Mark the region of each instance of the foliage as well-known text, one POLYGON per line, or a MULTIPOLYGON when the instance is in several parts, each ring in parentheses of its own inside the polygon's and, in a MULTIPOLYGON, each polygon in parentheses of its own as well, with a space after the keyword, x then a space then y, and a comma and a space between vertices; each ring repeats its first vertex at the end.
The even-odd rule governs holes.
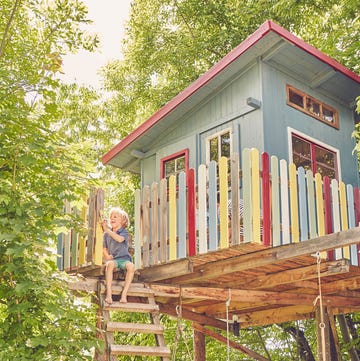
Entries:
MULTIPOLYGON (((133 3, 126 41, 124 45, 124 60, 111 62, 104 70, 105 85, 112 95, 103 100, 94 90, 60 83, 56 75, 62 71, 62 55, 83 48, 91 50, 97 45, 97 38, 83 32, 81 25, 89 22, 85 5, 80 0, 2 0, 0 6, 2 16, 0 22, 0 214, 0 360, 91 360, 92 347, 100 347, 94 337, 94 312, 87 300, 76 298, 67 291, 65 276, 55 271, 53 250, 54 241, 60 230, 81 226, 79 218, 62 214, 64 200, 78 204, 91 185, 101 185, 106 189, 107 205, 120 205, 132 215, 132 195, 139 182, 138 178, 118 170, 105 168, 98 162, 102 154, 194 80, 245 38, 267 19, 272 19, 355 71, 359 65, 359 19, 356 0, 327 1, 223 0, 138 0, 133 3)), ((242 341, 262 353, 271 353, 272 359, 280 359, 287 350, 270 349, 264 340, 279 340, 278 329, 267 328, 242 332, 242 341)), ((208 346, 210 359, 218 359, 218 355, 224 352, 224 346, 212 340, 208 346)), ((173 339, 177 326, 171 319, 163 318, 169 326, 169 340, 173 339)), ((289 344, 289 350, 294 349, 290 336, 282 332, 282 345, 289 344)), ((185 344, 178 345, 178 352, 185 358, 185 344)), ((186 322, 185 333, 191 338, 191 325, 186 322)), ((241 354, 238 359, 245 359, 241 354)))
POLYGON ((0 360, 82 360, 91 359, 92 348, 100 346, 95 339, 93 311, 88 301, 76 298, 67 291, 65 276, 56 272, 53 251, 54 242, 59 231, 65 228, 80 226, 80 220, 62 212, 65 199, 76 203, 86 194, 91 182, 91 167, 81 154, 83 144, 76 139, 73 143, 66 138, 60 121, 65 114, 56 105, 56 95, 60 85, 55 75, 61 70, 61 54, 81 48, 91 49, 97 44, 97 39, 82 32, 80 25, 88 22, 86 7, 78 0, 39 1, 2 0, 0 8, 2 14, 0 24, 0 185, 0 360))
POLYGON ((196 1, 192 0, 155 0, 150 3, 144 0, 138 0, 133 3, 124 46, 124 60, 111 62, 104 70, 105 84, 107 89, 114 92, 114 96, 107 103, 113 114, 118 114, 119 120, 126 125, 125 132, 138 125, 218 61, 260 26, 264 21, 271 19, 353 70, 358 70, 359 58, 359 17, 357 13, 358 1, 329 1, 323 2, 315 1, 261 0, 257 1, 223 0, 219 1, 209 0, 196 1))

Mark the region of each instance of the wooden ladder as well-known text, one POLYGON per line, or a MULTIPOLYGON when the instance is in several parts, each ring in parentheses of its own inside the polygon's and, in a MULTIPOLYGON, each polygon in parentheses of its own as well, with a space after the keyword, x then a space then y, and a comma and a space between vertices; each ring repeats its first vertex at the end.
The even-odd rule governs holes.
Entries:
MULTIPOLYGON (((104 318, 106 346, 110 361, 118 361, 118 356, 122 355, 137 356, 152 356, 159 357, 163 361, 170 361, 171 352, 165 344, 164 333, 164 329, 160 322, 159 311, 159 307, 155 301, 154 292, 141 283, 132 283, 128 292, 128 303, 125 304, 115 301, 110 305, 104 303, 105 293, 105 284, 101 281, 99 289, 99 296, 103 319, 104 318), (114 332, 138 333, 151 334, 155 335, 156 346, 117 345, 114 340, 114 332), (111 321, 111 314, 116 311, 132 313, 149 313, 151 323, 139 323, 117 322, 111 321), (129 300, 134 300, 137 302, 129 302, 129 300)), ((114 295, 120 295, 123 287, 123 282, 114 281, 112 290, 114 295)))

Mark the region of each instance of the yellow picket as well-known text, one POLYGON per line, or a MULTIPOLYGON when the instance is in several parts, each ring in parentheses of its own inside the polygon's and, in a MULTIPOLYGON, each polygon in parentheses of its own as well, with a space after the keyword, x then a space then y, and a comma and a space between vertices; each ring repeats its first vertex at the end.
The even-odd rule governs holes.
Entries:
POLYGON ((296 167, 294 163, 289 164, 289 180, 290 192, 289 190, 290 198, 290 204, 291 224, 291 228, 292 242, 295 243, 299 242, 299 226, 298 203, 298 193, 296 175, 296 167))

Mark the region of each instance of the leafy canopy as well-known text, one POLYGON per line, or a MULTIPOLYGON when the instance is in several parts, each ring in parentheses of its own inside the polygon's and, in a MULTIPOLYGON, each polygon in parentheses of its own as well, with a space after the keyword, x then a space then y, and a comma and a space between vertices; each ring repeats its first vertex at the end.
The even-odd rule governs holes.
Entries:
POLYGON ((67 279, 57 271, 55 265, 54 242, 60 229, 80 226, 80 221, 74 216, 63 214, 64 200, 77 202, 87 191, 92 182, 90 174, 92 167, 82 153, 83 144, 76 139, 71 141, 72 134, 66 134, 62 127, 63 110, 57 107, 56 98, 61 86, 56 74, 61 70, 62 57, 64 53, 82 48, 93 49, 97 42, 96 37, 88 36, 81 28, 81 24, 88 23, 86 6, 78 0, 57 0, 51 1, 29 0, 3 0, 0 5, 1 16, 0 23, 0 211, 0 360, 84 360, 92 358, 92 348, 100 346, 95 339, 94 312, 87 299, 77 299, 67 289, 67 279))

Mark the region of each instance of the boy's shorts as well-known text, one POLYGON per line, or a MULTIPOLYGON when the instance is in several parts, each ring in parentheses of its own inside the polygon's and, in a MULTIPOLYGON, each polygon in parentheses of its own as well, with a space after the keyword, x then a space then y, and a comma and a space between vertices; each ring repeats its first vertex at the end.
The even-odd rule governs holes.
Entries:
POLYGON ((126 264, 130 262, 129 260, 117 259, 114 260, 114 261, 117 268, 119 269, 126 270, 126 264))

